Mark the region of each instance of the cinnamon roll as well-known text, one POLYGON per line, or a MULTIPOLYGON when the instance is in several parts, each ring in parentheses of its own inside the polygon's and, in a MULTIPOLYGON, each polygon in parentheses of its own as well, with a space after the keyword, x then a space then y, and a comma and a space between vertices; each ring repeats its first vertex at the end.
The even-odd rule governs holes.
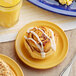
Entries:
POLYGON ((24 37, 24 43, 27 50, 27 52, 28 50, 30 54, 33 58, 40 59, 44 59, 54 53, 56 50, 57 38, 54 32, 50 29, 46 27, 40 26, 38 27, 32 27, 28 29, 24 37))
POLYGON ((9 65, 5 63, 1 58, 0 60, 0 76, 17 76, 15 74, 9 66, 9 65))

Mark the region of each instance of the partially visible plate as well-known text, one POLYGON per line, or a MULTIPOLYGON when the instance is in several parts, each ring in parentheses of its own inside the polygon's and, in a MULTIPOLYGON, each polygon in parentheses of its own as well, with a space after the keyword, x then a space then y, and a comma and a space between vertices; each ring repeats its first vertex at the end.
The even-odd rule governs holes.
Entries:
POLYGON ((61 63, 64 59, 65 58, 68 51, 68 41, 66 36, 64 32, 61 28, 54 24, 50 22, 46 21, 35 21, 33 22, 32 22, 28 24, 25 25, 19 32, 16 39, 15 46, 17 54, 22 61, 29 66, 33 68, 40 69, 46 69, 51 68, 61 63), (58 45, 55 53, 46 59, 40 60, 35 59, 31 57, 24 45, 24 38, 25 32, 29 29, 27 28, 33 27, 42 26, 43 25, 45 27, 49 27, 47 28, 51 29, 58 34, 58 44, 56 45, 58 45))
POLYGON ((58 4, 60 3, 55 0, 27 0, 30 2, 39 7, 49 11, 63 15, 69 16, 76 17, 76 2, 74 0, 73 2, 70 6, 58 4))
POLYGON ((12 59, 7 56, 6 56, 2 54, 0 54, 0 58, 10 66, 14 72, 15 72, 16 76, 24 76, 22 71, 18 64, 12 59))

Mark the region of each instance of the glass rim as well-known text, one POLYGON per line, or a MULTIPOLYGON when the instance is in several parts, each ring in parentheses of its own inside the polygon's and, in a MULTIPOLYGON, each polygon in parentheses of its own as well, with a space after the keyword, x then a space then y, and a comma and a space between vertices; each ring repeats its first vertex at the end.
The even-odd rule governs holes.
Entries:
POLYGON ((12 8, 18 5, 22 0, 20 0, 18 3, 12 6, 7 7, 0 5, 0 7, 5 8, 12 8))

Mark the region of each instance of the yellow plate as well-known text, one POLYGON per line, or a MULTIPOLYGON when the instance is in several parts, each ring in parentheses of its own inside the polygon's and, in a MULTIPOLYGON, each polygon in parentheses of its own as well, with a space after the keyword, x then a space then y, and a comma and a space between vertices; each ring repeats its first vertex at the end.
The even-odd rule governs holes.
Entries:
POLYGON ((7 56, 6 56, 2 54, 0 54, 0 58, 8 64, 14 72, 15 72, 16 76, 24 76, 22 71, 18 64, 12 59, 7 56))
POLYGON ((53 67, 57 65, 63 61, 67 53, 68 49, 68 41, 66 36, 64 32, 61 28, 54 24, 50 22, 46 21, 34 21, 36 22, 32 22, 30 23, 25 25, 19 32, 16 39, 15 45, 16 51, 19 57, 23 62, 31 67, 38 69, 47 69, 53 67), (58 34, 58 44, 56 52, 48 58, 43 60, 41 60, 33 59, 29 54, 25 48, 23 40, 24 35, 28 28, 33 27, 37 27, 38 26, 42 26, 47 27, 51 29, 58 34))

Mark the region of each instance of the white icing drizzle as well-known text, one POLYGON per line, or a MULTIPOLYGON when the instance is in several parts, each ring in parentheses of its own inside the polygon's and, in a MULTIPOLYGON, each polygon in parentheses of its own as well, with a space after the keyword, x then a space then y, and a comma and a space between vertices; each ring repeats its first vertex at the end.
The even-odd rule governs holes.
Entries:
POLYGON ((48 39, 49 37, 42 29, 38 28, 35 29, 39 29, 48 39))
POLYGON ((51 29, 49 29, 52 34, 52 39, 42 29, 35 27, 36 29, 39 29, 47 38, 50 39, 50 42, 51 42, 51 46, 53 50, 55 50, 56 51, 56 44, 55 44, 54 32, 51 29), (53 40, 52 40, 53 39, 53 40))
POLYGON ((40 39, 38 35, 33 31, 29 31, 26 33, 30 33, 30 32, 35 35, 38 40, 40 43, 42 47, 41 51, 44 51, 43 46, 43 44, 40 39))
POLYGON ((37 46, 41 51, 42 49, 41 48, 34 39, 30 38, 27 38, 25 35, 24 38, 28 40, 32 40, 35 44, 36 46, 37 44, 37 46))
POLYGON ((49 29, 52 35, 51 43, 51 47, 56 51, 56 45, 55 41, 54 32, 50 29, 49 29))
POLYGON ((45 52, 41 52, 41 56, 44 58, 46 53, 45 52))
MULTIPOLYGON (((30 38, 27 38, 25 35, 24 38, 28 40, 32 40, 39 49, 42 50, 42 49, 37 43, 34 39, 30 38)), ((41 55, 44 59, 45 56, 45 52, 43 51, 41 51, 41 55)))
POLYGON ((52 34, 52 39, 41 29, 36 27, 32 27, 28 29, 27 33, 31 33, 30 32, 36 36, 41 45, 41 47, 39 46, 35 40, 31 38, 26 38, 28 37, 24 36, 25 39, 32 40, 35 44, 41 51, 41 55, 44 59, 46 52, 45 54, 43 44, 39 37, 34 31, 29 31, 34 28, 39 30, 49 39, 50 39, 52 49, 56 51, 56 47, 54 35, 53 31, 50 29, 49 29, 52 34))
POLYGON ((34 28, 35 27, 32 27, 28 29, 27 32, 28 32, 34 28))
MULTIPOLYGON (((38 40, 40 43, 42 48, 39 47, 37 43, 36 46, 38 46, 38 47, 41 51, 41 56, 44 57, 45 57, 45 54, 43 44, 39 37, 34 31, 29 31, 34 28, 37 29, 36 27, 32 27, 28 29, 27 33, 31 33, 30 32, 35 35, 38 40)), ((35 39, 34 42, 35 44, 35 39)))

